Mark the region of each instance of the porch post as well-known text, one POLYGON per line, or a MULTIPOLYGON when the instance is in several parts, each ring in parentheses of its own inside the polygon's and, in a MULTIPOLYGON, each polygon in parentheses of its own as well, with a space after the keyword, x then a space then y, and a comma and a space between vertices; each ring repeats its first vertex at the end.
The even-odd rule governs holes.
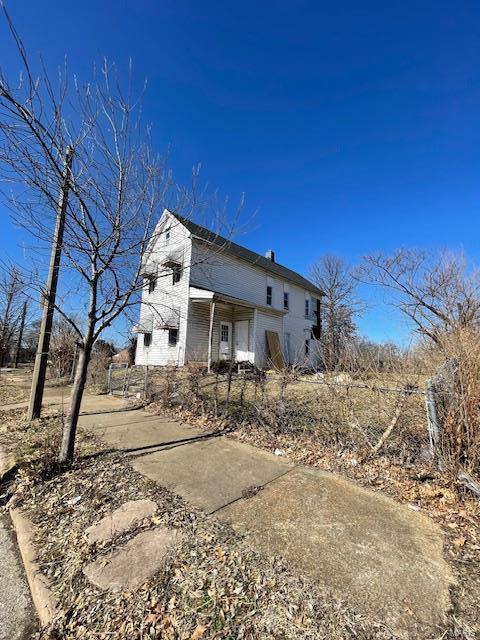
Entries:
POLYGON ((254 364, 258 366, 257 343, 257 309, 255 306, 253 313, 253 364, 254 364))
POLYGON ((213 326, 215 310, 215 301, 212 300, 210 303, 210 317, 209 326, 208 349, 208 353, 207 370, 209 374, 211 372, 212 356, 212 352, 213 330, 213 326))

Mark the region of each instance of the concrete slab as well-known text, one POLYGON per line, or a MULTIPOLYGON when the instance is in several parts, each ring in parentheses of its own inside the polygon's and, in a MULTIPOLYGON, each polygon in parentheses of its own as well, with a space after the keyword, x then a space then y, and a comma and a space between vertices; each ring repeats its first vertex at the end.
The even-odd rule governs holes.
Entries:
POLYGON ((94 433, 113 448, 137 453, 143 450, 161 448, 170 444, 189 440, 206 434, 197 429, 189 428, 176 422, 150 415, 140 410, 122 412, 90 416, 82 416, 79 421, 80 427, 94 433))
POLYGON ((135 409, 129 410, 118 407, 119 410, 115 410, 108 412, 102 411, 92 412, 85 415, 81 415, 79 419, 79 425, 86 428, 93 428, 116 427, 124 425, 131 425, 142 422, 154 422, 159 420, 158 416, 151 415, 140 409, 135 409))
POLYGON ((210 513, 242 497, 244 490, 254 486, 263 485, 281 476, 293 468, 293 464, 248 445, 220 437, 180 446, 140 457, 133 462, 133 466, 136 470, 180 495, 193 504, 210 513))
POLYGON ((390 499, 325 472, 298 467, 293 471, 275 481, 251 499, 239 501, 223 509, 218 515, 233 524, 234 528, 246 535, 252 546, 266 553, 281 555, 300 571, 317 579, 327 588, 358 610, 384 621, 401 637, 427 637, 429 631, 441 623, 449 606, 449 587, 453 580, 450 570, 442 555, 443 537, 440 529, 430 518, 411 511, 390 499))
MULTIPOLYGON (((115 410, 126 405, 125 399, 107 395, 95 395, 85 394, 82 400, 81 411, 98 411, 115 410)), ((45 389, 42 406, 54 407, 58 407, 66 411, 69 403, 71 390, 69 387, 54 387, 45 389)), ((19 409, 28 407, 28 400, 11 404, 1 405, 0 410, 8 410, 19 409)))
POLYGON ((18 554, 13 534, 6 518, 0 516, 0 583, 2 587, 0 591, 0 640, 22 640, 30 637, 33 630, 35 618, 28 585, 24 575, 23 566, 18 554))
POLYGON ((129 590, 135 590, 155 574, 162 569, 169 554, 173 549, 183 538, 182 534, 174 530, 165 528, 159 528, 142 532, 130 540, 125 546, 118 549, 109 557, 102 556, 82 569, 88 580, 99 588, 112 591, 129 590))
POLYGON ((104 542, 130 530, 134 524, 141 523, 144 519, 154 515, 157 509, 157 504, 151 500, 147 499, 126 502, 117 509, 103 518, 98 522, 84 530, 89 543, 100 542, 104 542))

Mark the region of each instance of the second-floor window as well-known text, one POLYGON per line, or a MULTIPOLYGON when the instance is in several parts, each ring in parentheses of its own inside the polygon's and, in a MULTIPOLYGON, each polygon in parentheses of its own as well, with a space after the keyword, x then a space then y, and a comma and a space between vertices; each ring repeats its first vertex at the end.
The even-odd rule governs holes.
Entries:
POLYGON ((266 303, 268 306, 272 306, 272 286, 268 285, 266 289, 266 303))
POLYGON ((171 231, 169 227, 165 232, 165 244, 169 244, 171 235, 171 231))
POLYGON ((305 300, 305 316, 308 317, 310 316, 310 300, 311 299, 307 298, 305 300))
POLYGON ((284 310, 289 310, 289 292, 284 292, 284 300, 283 302, 284 310))

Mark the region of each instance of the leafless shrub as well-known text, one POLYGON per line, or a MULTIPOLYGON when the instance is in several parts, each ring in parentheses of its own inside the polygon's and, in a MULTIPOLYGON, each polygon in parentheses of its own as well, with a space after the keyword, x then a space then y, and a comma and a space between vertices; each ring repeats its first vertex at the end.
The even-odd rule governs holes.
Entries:
POLYGON ((456 474, 461 468, 479 477, 480 471, 480 334, 475 328, 463 328, 443 334, 439 339, 439 347, 425 351, 432 370, 437 369, 437 373, 434 378, 435 402, 440 431, 439 449, 443 463, 456 474), (442 363, 441 369, 437 368, 438 363, 442 363))
POLYGON ((60 317, 53 325, 50 346, 49 360, 50 362, 50 371, 54 378, 59 379, 67 379, 71 374, 76 351, 77 334, 69 322, 60 317))
POLYGON ((98 393, 106 393, 108 389, 108 368, 111 361, 111 357, 108 353, 101 349, 96 349, 92 354, 89 364, 88 371, 88 383, 90 390, 93 390, 98 393))

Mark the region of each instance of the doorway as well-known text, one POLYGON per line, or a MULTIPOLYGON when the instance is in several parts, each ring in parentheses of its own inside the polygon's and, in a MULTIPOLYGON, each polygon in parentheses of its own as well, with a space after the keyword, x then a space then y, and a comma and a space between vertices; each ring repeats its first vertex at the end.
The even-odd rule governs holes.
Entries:
POLYGON ((247 320, 235 321, 235 360, 240 362, 244 361, 248 361, 252 358, 249 349, 249 321, 247 320))

